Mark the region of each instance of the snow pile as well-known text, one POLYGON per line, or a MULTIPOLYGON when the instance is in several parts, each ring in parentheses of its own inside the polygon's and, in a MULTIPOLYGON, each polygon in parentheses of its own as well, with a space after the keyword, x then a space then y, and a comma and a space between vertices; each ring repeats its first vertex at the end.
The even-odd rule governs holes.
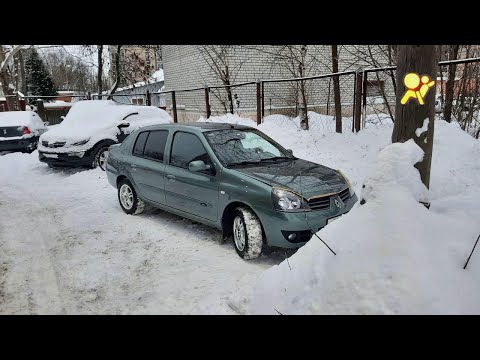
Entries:
POLYGON ((54 108, 61 107, 59 108, 68 107, 72 107, 74 103, 70 102, 66 102, 61 100, 57 100, 51 103, 45 103, 44 106, 46 108, 54 108))
POLYGON ((255 122, 249 118, 243 118, 235 114, 232 114, 228 113, 228 114, 220 116, 211 116, 208 118, 201 117, 198 121, 199 122, 203 122, 224 123, 229 123, 239 125, 243 125, 252 127, 256 127, 256 122, 255 122))
POLYGON ((0 135, 0 140, 14 140, 18 139, 31 137, 38 136, 41 131, 46 131, 47 129, 42 120, 36 113, 29 111, 8 111, 6 112, 0 112, 0 128, 7 127, 12 127, 16 126, 21 127, 28 127, 31 132, 31 134, 21 136, 17 137, 1 137, 0 135))
POLYGON ((405 143, 395 143, 390 145, 381 151, 376 161, 371 168, 371 174, 365 179, 361 195, 361 199, 365 200, 374 199, 381 196, 390 189, 396 187, 401 187, 406 191, 410 191, 417 201, 428 203, 428 190, 422 182, 418 170, 412 166, 423 159, 423 152, 417 144, 411 139, 405 143))
MULTIPOLYGON (((480 140, 475 139, 456 125, 442 120, 435 120, 431 181, 430 188, 430 200, 436 200, 448 198, 470 197, 472 194, 480 192, 480 140)), ((475 207, 480 208, 479 201, 475 207)))
MULTIPOLYGON (((71 147, 65 150, 65 147, 52 149, 48 148, 49 152, 60 152, 71 151, 73 146, 78 151, 89 149, 98 141, 104 139, 111 139, 116 141, 116 137, 119 132, 117 126, 123 122, 129 122, 130 126, 124 130, 130 132, 145 126, 172 122, 171 117, 164 110, 151 106, 138 106, 117 104, 113 101, 107 100, 90 100, 75 103, 72 107, 63 121, 58 126, 41 136, 40 141, 57 142, 67 141, 66 147, 71 147), (88 143, 83 145, 72 145, 87 139, 90 139, 88 143)), ((39 143, 39 150, 42 151, 48 150, 39 143)))
MULTIPOLYGON (((334 116, 320 114, 310 111, 308 112, 309 124, 309 129, 317 133, 323 133, 323 134, 335 132, 336 124, 336 120, 334 116)), ((284 115, 275 114, 264 117, 262 125, 269 128, 272 125, 277 126, 294 128, 302 130, 300 125, 301 121, 301 117, 290 118, 284 115)), ((344 133, 352 131, 352 117, 342 117, 342 130, 344 133)))
MULTIPOLYGON (((462 269, 466 259, 480 230, 478 224, 480 192, 470 193, 470 206, 446 210, 445 205, 438 212, 434 205, 429 211, 418 202, 427 193, 413 164, 423 156, 421 149, 411 141, 402 144, 391 144, 381 151, 365 181, 366 187, 361 196, 367 199, 365 205, 355 207, 347 214, 318 232, 319 236, 337 252, 336 257, 315 237, 287 261, 273 267, 260 276, 251 302, 251 311, 256 314, 459 314, 480 313, 480 257, 473 257, 467 270, 462 269)), ((448 182, 447 178, 439 177, 433 172, 433 182, 448 182)), ((438 125, 445 133, 455 133, 450 126, 438 125)), ((441 157, 448 154, 441 149, 436 149, 434 143, 434 153, 441 157)), ((440 131, 440 140, 448 141, 448 137, 440 131)), ((473 162, 478 154, 470 153, 469 160, 473 162)), ((472 177, 467 171, 458 176, 472 177)))
POLYGON ((151 75, 151 80, 156 81, 154 82, 164 81, 164 73, 163 69, 160 69, 156 71, 151 75))

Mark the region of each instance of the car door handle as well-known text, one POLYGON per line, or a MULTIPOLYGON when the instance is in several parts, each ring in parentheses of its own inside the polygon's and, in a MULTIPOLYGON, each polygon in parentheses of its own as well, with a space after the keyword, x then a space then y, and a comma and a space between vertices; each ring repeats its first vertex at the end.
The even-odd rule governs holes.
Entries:
POLYGON ((173 181, 175 181, 175 176, 173 175, 168 175, 166 176, 168 180, 173 181))

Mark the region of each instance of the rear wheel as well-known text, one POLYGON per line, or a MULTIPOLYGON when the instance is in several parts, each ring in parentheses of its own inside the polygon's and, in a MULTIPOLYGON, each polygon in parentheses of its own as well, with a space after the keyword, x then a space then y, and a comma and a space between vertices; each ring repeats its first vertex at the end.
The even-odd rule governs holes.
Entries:
POLYGON ((257 216, 250 209, 243 207, 239 207, 234 211, 233 230, 233 237, 236 250, 238 255, 245 260, 257 258, 262 253, 263 239, 261 224, 257 216))
POLYGON ((124 212, 128 214, 139 214, 143 212, 145 207, 145 203, 138 196, 133 186, 129 180, 125 178, 125 179, 121 180, 118 186, 118 196, 119 202, 124 212))

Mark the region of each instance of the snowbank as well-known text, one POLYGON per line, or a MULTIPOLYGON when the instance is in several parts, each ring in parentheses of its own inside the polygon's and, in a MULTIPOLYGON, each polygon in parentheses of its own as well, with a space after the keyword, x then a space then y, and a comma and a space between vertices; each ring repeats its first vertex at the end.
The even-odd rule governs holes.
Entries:
POLYGON ((164 110, 151 106, 138 106, 117 104, 113 101, 107 100, 91 100, 78 102, 74 104, 65 118, 59 125, 41 136, 40 141, 57 142, 68 142, 64 147, 52 149, 44 147, 40 142, 39 151, 60 152, 72 151, 72 147, 77 151, 87 150, 100 140, 105 139, 111 139, 116 141, 116 137, 119 131, 117 127, 123 121, 130 124, 126 131, 131 132, 141 127, 152 125, 172 122, 171 117, 164 110), (91 139, 86 144, 82 145, 72 145, 87 139, 91 139))
MULTIPOLYGON (((254 292, 250 310, 256 314, 359 314, 461 314, 480 313, 480 258, 472 259, 467 271, 462 268, 479 231, 477 218, 471 214, 440 213, 427 209, 417 201, 427 195, 417 170, 413 166, 423 155, 421 150, 412 140, 403 144, 392 144, 382 150, 365 181, 366 187, 361 196, 367 200, 364 206, 358 205, 349 213, 320 231, 318 235, 336 251, 336 257, 315 237, 288 260, 268 270, 260 277, 254 292)), ((472 200, 477 208, 480 197, 477 191, 472 200)))

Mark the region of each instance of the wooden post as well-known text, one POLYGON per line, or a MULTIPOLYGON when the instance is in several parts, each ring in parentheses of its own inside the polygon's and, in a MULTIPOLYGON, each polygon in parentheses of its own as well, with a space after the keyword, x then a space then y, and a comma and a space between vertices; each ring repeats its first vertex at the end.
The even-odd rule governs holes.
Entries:
POLYGON ((363 97, 362 95, 363 101, 363 107, 362 122, 362 126, 365 127, 366 120, 367 116, 367 90, 368 74, 365 70, 363 73, 363 97))
POLYGON ((419 170, 422 181, 428 189, 429 185, 434 131, 435 103, 435 82, 437 74, 436 51, 435 45, 399 45, 397 50, 396 97, 395 119, 392 137, 392 142, 404 142, 412 138, 423 151, 424 155, 423 160, 414 165, 419 170), (412 75, 407 79, 414 81, 407 81, 411 86, 418 85, 419 90, 416 88, 409 93, 405 81, 405 76, 411 73, 416 74, 419 76, 412 75), (410 94, 413 95, 407 101, 402 104, 402 99, 410 94), (428 121, 428 125, 426 131, 416 129, 422 129, 428 121), (422 87, 423 85, 428 86, 428 89, 422 87), (420 100, 417 96, 421 96, 420 100))
POLYGON ((261 100, 262 113, 261 111, 262 119, 265 115, 265 109, 264 88, 264 83, 262 80, 261 85, 261 100))
POLYGON ((37 113, 44 122, 48 122, 48 120, 46 112, 44 105, 44 101, 42 99, 38 99, 36 105, 37 103, 37 113))
POLYGON ((175 91, 172 91, 172 105, 173 117, 174 123, 177 123, 178 121, 177 115, 176 100, 175 91))
POLYGON ((151 94, 149 90, 147 90, 146 93, 146 104, 147 106, 151 106, 151 94))
POLYGON ((262 120, 261 101, 261 83, 262 83, 259 79, 256 84, 256 100, 257 118, 257 125, 260 125, 262 120))
POLYGON ((89 90, 87 93, 87 100, 91 100, 92 98, 91 93, 89 90))
POLYGON ((355 85, 355 111, 354 116, 355 128, 355 132, 359 132, 360 130, 361 110, 362 102, 361 104, 362 98, 362 91, 363 77, 361 72, 357 72, 355 76, 356 76, 355 85))
POLYGON ((206 115, 207 119, 210 118, 211 114, 211 111, 209 99, 209 88, 206 86, 204 90, 205 91, 205 95, 206 111, 206 115))

